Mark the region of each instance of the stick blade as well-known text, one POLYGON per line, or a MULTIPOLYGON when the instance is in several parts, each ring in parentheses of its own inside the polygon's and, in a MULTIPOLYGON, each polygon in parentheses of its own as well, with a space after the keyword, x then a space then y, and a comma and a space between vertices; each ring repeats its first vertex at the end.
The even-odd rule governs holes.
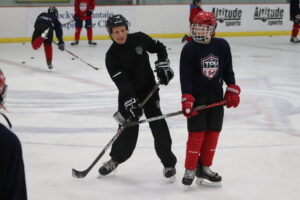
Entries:
POLYGON ((73 178, 84 178, 85 177, 87 173, 84 172, 86 171, 79 171, 75 169, 72 169, 72 174, 73 178))

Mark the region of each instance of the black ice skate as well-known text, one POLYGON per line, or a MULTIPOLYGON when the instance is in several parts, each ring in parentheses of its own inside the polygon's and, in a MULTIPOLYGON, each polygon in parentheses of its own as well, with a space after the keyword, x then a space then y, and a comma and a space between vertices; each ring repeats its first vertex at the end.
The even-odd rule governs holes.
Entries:
POLYGON ((195 177, 195 171, 197 170, 190 170, 186 169, 185 172, 184 176, 182 180, 182 184, 184 184, 186 186, 190 186, 192 183, 195 177))
POLYGON ((99 177, 104 176, 105 176, 109 174, 117 168, 118 164, 118 163, 114 161, 111 159, 105 163, 103 163, 103 166, 99 168, 99 173, 101 176, 99 177))
POLYGON ((51 71, 53 68, 52 62, 49 60, 47 60, 47 65, 49 70, 51 71))
POLYGON ((74 41, 70 44, 73 46, 77 46, 79 43, 79 41, 77 40, 74 41))
POLYGON ((164 177, 168 179, 170 183, 171 182, 174 182, 176 178, 175 173, 176 175, 176 168, 174 167, 164 167, 163 172, 164 177))
POLYGON ((197 179, 196 180, 196 184, 201 185, 211 186, 215 187, 219 187, 223 186, 221 184, 222 178, 218 173, 214 172, 208 167, 202 165, 198 165, 197 167, 196 174, 197 179))
POLYGON ((300 43, 300 40, 296 37, 291 37, 290 42, 293 43, 300 43))
POLYGON ((89 40, 88 43, 90 46, 96 46, 98 44, 92 40, 89 40))
POLYGON ((47 64, 49 70, 51 71, 53 69, 53 65, 51 64, 47 64))

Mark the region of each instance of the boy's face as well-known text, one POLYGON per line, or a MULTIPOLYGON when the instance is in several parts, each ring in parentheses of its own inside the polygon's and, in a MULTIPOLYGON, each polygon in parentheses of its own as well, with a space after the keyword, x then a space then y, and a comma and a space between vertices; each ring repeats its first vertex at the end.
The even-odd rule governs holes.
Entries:
POLYGON ((127 31, 126 26, 119 26, 112 28, 111 38, 114 39, 112 40, 119 44, 125 44, 127 40, 128 30, 127 31))

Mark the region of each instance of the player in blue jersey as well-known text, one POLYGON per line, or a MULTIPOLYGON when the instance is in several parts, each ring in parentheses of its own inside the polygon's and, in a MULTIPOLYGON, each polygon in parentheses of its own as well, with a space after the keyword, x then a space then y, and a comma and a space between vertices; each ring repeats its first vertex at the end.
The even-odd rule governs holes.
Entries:
POLYGON ((58 10, 54 7, 50 7, 47 13, 41 13, 37 18, 34 27, 35 29, 32 38, 32 46, 36 51, 44 42, 44 47, 46 58, 47 63, 49 70, 53 69, 52 60, 53 55, 52 51, 53 31, 54 30, 55 30, 57 39, 58 39, 58 48, 62 51, 64 50, 64 46, 63 35, 62 27, 60 22, 58 19, 58 10))
MULTIPOLYGON (((11 127, 11 124, 8 118, 2 113, 0 113, 2 120, 0 121, 5 121, 8 123, 0 124, 0 200, 27 200, 27 194, 25 178, 23 159, 22 152, 21 144, 19 140, 15 134, 8 128, 4 124, 8 124, 9 127, 11 127)), ((0 69, 0 109, 5 109, 4 105, 7 87, 5 77, 2 71, 0 69)))
POLYGON ((214 155, 218 140, 219 134, 222 128, 224 112, 223 107, 217 107, 199 112, 192 111, 194 106, 205 105, 220 101, 224 99, 227 100, 227 107, 237 107, 239 103, 240 86, 236 85, 234 72, 233 72, 231 52, 229 44, 225 39, 212 37, 216 28, 216 19, 213 13, 209 12, 200 12, 194 17, 191 27, 191 34, 193 41, 187 43, 182 50, 180 60, 180 78, 182 94, 182 109, 187 119, 188 137, 186 151, 185 167, 186 169, 182 182, 185 185, 191 185, 196 175, 198 184, 204 183, 217 186, 221 185, 221 176, 211 170, 210 167, 212 164, 214 155), (223 81, 227 84, 225 95, 223 98, 223 81))

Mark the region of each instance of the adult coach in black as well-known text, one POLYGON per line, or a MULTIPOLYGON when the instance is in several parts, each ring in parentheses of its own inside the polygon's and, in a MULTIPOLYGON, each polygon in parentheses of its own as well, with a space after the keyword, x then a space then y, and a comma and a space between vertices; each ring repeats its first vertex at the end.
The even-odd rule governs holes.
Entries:
MULTIPOLYGON (((20 142, 16 135, 9 129, 4 125, 0 122, 0 200, 27 200, 27 195, 25 177, 23 159, 22 154, 22 150, 20 142)), ((0 69, 0 109, 4 108, 4 104, 7 85, 5 83, 5 77, 0 69)), ((7 121, 6 122, 10 127, 11 125, 8 119, 5 115, 1 113, 0 117, 7 121)))
POLYGON ((232 65, 232 59, 230 47, 228 43, 225 39, 212 37, 217 25, 216 19, 213 13, 209 12, 200 12, 193 18, 191 28, 191 34, 193 41, 188 42, 182 49, 180 60, 180 78, 182 94, 182 110, 187 118, 188 137, 186 151, 185 168, 186 168, 182 183, 187 186, 191 185, 196 175, 197 177, 197 183, 217 186, 221 186, 221 176, 211 170, 213 160, 220 133, 223 125, 224 107, 217 107, 202 111, 198 113, 192 110, 194 106, 205 105, 220 101, 224 98, 227 102, 226 107, 238 107, 240 99, 240 87, 236 85, 235 76, 232 65), (223 81, 228 85, 225 94, 223 98, 223 81))
MULTIPOLYGON (((106 54, 106 66, 109 74, 119 90, 118 105, 118 110, 125 119, 138 120, 144 112, 147 118, 162 115, 159 103, 159 95, 158 91, 150 98, 143 108, 139 108, 139 103, 143 100, 154 87, 156 83, 154 75, 150 65, 148 53, 157 53, 158 60, 155 63, 157 76, 161 84, 167 85, 174 75, 169 62, 166 47, 160 42, 141 32, 128 34, 128 21, 121 15, 113 15, 107 19, 106 27, 113 42, 106 54)), ((164 119, 149 123, 154 138, 155 150, 164 167, 163 172, 166 178, 174 177, 176 172, 175 167, 177 160, 171 149, 172 142, 166 121, 164 119)), ((100 175, 106 175, 113 171, 119 164, 125 162, 132 154, 135 148, 138 136, 139 126, 125 128, 125 130, 113 144, 110 154, 111 159, 102 166, 99 170, 100 175)))

